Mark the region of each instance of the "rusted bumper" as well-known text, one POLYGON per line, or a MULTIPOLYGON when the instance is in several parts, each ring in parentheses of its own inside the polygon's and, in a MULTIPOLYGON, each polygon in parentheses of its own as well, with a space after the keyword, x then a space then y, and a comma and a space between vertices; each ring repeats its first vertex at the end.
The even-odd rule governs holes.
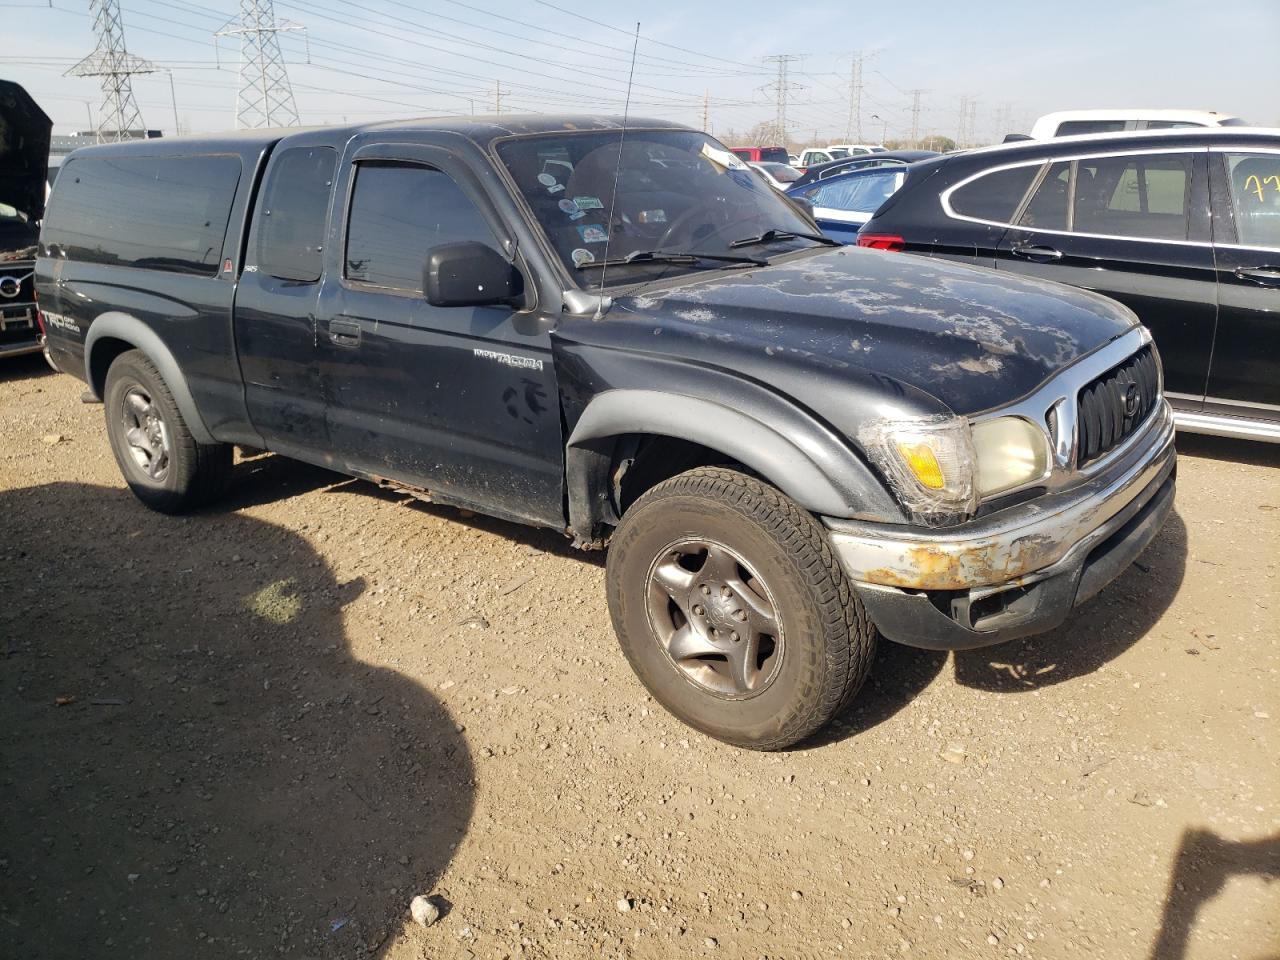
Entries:
POLYGON ((960 649, 983 646, 1051 629, 1064 621, 1071 610, 1119 575, 1156 535, 1172 507, 1176 464, 1171 410, 1163 403, 1147 443, 1110 469, 1072 489, 1045 496, 954 528, 926 531, 831 519, 826 521, 832 545, 882 634, 898 642, 935 649, 960 649))

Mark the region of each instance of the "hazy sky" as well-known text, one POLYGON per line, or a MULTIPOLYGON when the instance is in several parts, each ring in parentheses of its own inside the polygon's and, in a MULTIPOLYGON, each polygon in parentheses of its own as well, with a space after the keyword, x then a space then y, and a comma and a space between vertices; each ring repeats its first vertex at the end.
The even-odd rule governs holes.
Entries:
MULTIPOLYGON (((788 123, 795 139, 843 140, 850 124, 850 54, 864 51, 863 139, 903 137, 911 128, 911 89, 921 89, 920 132, 956 136, 962 96, 976 99, 976 136, 991 141, 1050 110, 1096 107, 1181 107, 1232 112, 1260 124, 1280 126, 1280 0, 1167 0, 1163 2, 917 2, 909 3, 654 0, 598 3, 533 0, 275 0, 276 17, 307 29, 280 35, 303 124, 493 111, 500 84, 502 112, 622 112, 635 21, 640 20, 641 37, 632 95, 632 113, 701 125, 705 103, 712 132, 744 131, 775 114, 775 68, 762 59, 779 53, 803 57, 790 67, 788 123)), ((120 0, 129 51, 171 71, 135 78, 135 93, 147 125, 173 132, 170 75, 181 127, 198 131, 233 127, 239 40, 223 38, 216 58, 212 35, 237 14, 238 0, 120 0)), ((101 102, 98 81, 61 75, 94 47, 87 0, 0 0, 4 25, 0 77, 22 82, 54 119, 57 133, 85 128, 101 102)))

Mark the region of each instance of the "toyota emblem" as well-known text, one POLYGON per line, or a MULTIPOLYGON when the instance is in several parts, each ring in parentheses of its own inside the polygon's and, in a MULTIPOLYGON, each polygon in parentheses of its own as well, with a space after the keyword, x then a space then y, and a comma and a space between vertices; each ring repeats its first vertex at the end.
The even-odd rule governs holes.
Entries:
POLYGON ((21 282, 18 278, 11 276, 4 276, 0 278, 0 296, 9 299, 17 298, 21 290, 21 282))
POLYGON ((1140 393, 1137 384, 1131 383, 1127 385, 1124 400, 1124 414, 1126 418, 1132 418, 1138 411, 1140 397, 1140 393))

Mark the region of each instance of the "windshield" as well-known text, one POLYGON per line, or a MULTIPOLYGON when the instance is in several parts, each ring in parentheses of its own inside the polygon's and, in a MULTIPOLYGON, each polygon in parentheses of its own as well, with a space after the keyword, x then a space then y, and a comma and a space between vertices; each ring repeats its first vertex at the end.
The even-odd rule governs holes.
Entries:
MULTIPOLYGON (((601 270, 588 268, 607 257, 611 262, 642 254, 674 254, 739 255, 732 242, 766 235, 766 231, 805 233, 815 230, 799 211, 736 156, 703 133, 691 131, 628 131, 620 149, 620 130, 609 130, 512 139, 499 144, 496 150, 554 249, 582 287, 599 284, 601 270)), ((608 284, 632 283, 685 271, 724 268, 725 261, 698 260, 677 263, 641 259, 607 270, 608 284)), ((752 250, 750 255, 763 258, 814 244, 812 240, 784 235, 752 250)))

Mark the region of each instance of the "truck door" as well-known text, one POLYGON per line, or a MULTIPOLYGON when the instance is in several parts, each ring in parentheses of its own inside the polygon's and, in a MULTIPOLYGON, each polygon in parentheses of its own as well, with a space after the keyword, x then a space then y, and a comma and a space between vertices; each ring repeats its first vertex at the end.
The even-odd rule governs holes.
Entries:
POLYGON ((450 501, 474 504, 483 511, 556 527, 563 526, 563 443, 558 392, 548 332, 518 306, 434 307, 422 297, 422 272, 429 251, 437 245, 462 241, 483 242, 512 259, 513 240, 468 165, 444 148, 410 145, 371 145, 358 151, 344 174, 341 249, 332 252, 322 298, 323 324, 317 346, 327 432, 337 457, 345 458, 357 472, 380 476, 427 489, 450 501))
POLYGON ((317 306, 323 269, 323 247, 337 161, 337 151, 327 146, 300 146, 282 150, 271 157, 255 212, 234 309, 235 336, 248 415, 270 450, 308 460, 324 460, 324 453, 330 444, 317 362, 317 306))

